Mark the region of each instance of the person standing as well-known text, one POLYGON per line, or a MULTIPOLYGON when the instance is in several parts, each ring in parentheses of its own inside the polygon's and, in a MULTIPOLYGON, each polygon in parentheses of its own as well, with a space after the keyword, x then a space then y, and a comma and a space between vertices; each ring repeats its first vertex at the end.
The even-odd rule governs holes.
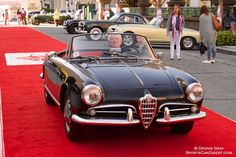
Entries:
POLYGON ((219 4, 217 8, 216 16, 217 18, 220 22, 221 24, 222 22, 222 8, 220 4, 219 4))
POLYGON ((201 11, 201 15, 199 19, 199 28, 201 41, 207 48, 208 53, 207 54, 207 60, 202 61, 202 63, 210 64, 211 63, 215 63, 216 51, 216 43, 217 33, 213 25, 212 20, 212 13, 210 13, 206 5, 203 5, 201 8, 200 13, 201 11))
POLYGON ((21 14, 20 9, 17 9, 17 19, 19 26, 21 23, 21 14))
POLYGON ((8 9, 5 9, 5 16, 4 14, 5 20, 5 24, 6 26, 9 22, 9 16, 8 9))
POLYGON ((174 47, 176 44, 176 52, 178 60, 181 60, 180 53, 180 45, 181 37, 184 26, 184 19, 181 12, 180 6, 177 4, 174 5, 174 9, 173 11, 170 15, 167 22, 167 36, 169 36, 170 40, 171 58, 172 61, 174 58, 174 47))
POLYGON ((25 12, 24 8, 22 8, 21 13, 21 20, 23 25, 26 25, 27 24, 26 19, 26 10, 25 12))
POLYGON ((232 19, 231 24, 231 29, 233 34, 236 35, 236 6, 234 6, 231 10, 231 15, 232 19))
POLYGON ((109 13, 109 18, 107 19, 110 19, 113 15, 114 17, 114 13, 111 8, 108 9, 109 13))
POLYGON ((54 21, 57 27, 59 24, 60 13, 56 8, 53 14, 54 21))
POLYGON ((156 15, 149 23, 149 24, 153 24, 154 25, 159 26, 159 25, 162 21, 163 20, 162 15, 162 11, 158 2, 156 4, 155 2, 156 11, 156 15))
POLYGON ((156 21, 156 25, 159 25, 161 22, 163 18, 162 17, 162 12, 160 4, 157 2, 156 5, 156 16, 157 20, 156 21))
POLYGON ((222 21, 222 25, 225 30, 230 30, 231 26, 231 24, 232 18, 230 14, 230 10, 227 10, 224 16, 223 17, 222 21))

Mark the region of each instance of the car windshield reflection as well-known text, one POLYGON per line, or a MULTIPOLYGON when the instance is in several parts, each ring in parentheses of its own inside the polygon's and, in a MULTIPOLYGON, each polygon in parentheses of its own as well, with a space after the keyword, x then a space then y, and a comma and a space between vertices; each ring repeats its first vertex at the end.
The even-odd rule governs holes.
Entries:
POLYGON ((99 58, 121 57, 134 57, 140 59, 149 59, 154 60, 155 58, 153 54, 152 48, 150 46, 145 37, 139 35, 131 34, 123 34, 112 33, 108 34, 88 34, 80 35, 72 37, 72 41, 71 50, 68 58, 94 57, 99 58))

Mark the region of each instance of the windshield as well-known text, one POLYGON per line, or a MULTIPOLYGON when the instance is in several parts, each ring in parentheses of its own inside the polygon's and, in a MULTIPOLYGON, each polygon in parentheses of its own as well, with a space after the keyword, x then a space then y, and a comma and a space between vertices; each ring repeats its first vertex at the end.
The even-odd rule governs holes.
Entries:
POLYGON ((150 46, 145 37, 139 35, 131 34, 127 34, 107 33, 105 34, 88 34, 80 35, 72 37, 72 41, 71 48, 69 56, 69 58, 91 57, 101 58, 120 57, 134 57, 138 59, 149 59, 154 60, 155 58, 153 54, 152 48, 150 46))
POLYGON ((116 14, 109 19, 107 19, 111 21, 115 21, 121 16, 119 14, 116 14))

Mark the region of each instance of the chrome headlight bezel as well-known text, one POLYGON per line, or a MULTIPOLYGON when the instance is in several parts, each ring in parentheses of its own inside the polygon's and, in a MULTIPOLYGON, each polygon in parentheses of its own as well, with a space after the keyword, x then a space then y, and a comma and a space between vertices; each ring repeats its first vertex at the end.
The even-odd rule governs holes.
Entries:
POLYGON ((94 84, 90 84, 90 85, 85 86, 82 91, 81 96, 82 99, 84 103, 88 104, 86 105, 94 106, 100 103, 103 98, 103 94, 104 95, 101 88, 100 87, 100 86, 94 84), (91 95, 92 97, 96 96, 95 97, 94 99, 91 99, 91 95))
POLYGON ((197 103, 203 100, 204 96, 204 89, 201 83, 192 83, 189 85, 188 86, 186 90, 186 94, 189 100, 194 103, 197 103))

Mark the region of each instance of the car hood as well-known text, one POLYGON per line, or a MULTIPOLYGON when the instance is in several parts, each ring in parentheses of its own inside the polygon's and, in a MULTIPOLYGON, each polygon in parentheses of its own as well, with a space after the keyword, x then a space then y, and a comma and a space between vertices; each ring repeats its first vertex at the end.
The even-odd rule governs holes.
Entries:
POLYGON ((118 64, 120 65, 94 65, 90 64, 92 65, 88 65, 88 69, 96 78, 103 86, 106 86, 114 90, 120 90, 143 89, 147 89, 159 87, 161 86, 167 88, 171 88, 172 84, 171 79, 170 81, 168 74, 161 67, 156 64, 151 64, 140 66, 133 66, 118 64))

